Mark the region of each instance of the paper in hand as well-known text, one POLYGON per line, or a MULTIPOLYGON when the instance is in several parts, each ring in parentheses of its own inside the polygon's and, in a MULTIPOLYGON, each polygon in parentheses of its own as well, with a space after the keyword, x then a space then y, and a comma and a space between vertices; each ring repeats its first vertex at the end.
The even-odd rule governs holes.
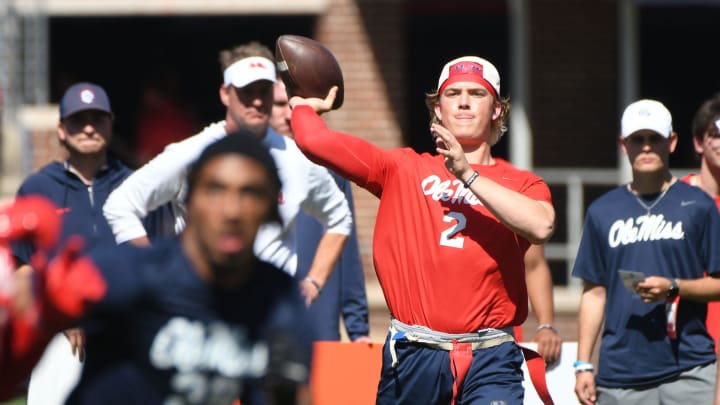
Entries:
POLYGON ((628 291, 632 293, 636 292, 635 286, 641 282, 645 279, 645 274, 641 272, 635 271, 622 270, 618 270, 622 280, 623 284, 628 291))

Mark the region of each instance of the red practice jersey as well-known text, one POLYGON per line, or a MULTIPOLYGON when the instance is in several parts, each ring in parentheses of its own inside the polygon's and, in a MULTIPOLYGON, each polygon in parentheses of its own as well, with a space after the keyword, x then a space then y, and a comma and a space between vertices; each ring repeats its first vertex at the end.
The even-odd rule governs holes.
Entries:
MULTIPOLYGON (((524 265, 524 255, 530 243, 504 226, 483 205, 445 166, 443 157, 417 153, 410 148, 383 150, 359 138, 331 131, 313 111, 306 107, 297 107, 293 114, 292 124, 298 145, 310 159, 334 170, 380 198, 374 234, 373 251, 375 269, 392 316, 405 323, 425 326, 446 333, 465 333, 488 327, 501 328, 522 324, 528 312, 524 265)), ((549 187, 537 176, 515 168, 504 160, 496 158, 493 165, 472 165, 479 174, 535 200, 551 202, 549 187)))
MULTIPOLYGON (((709 333, 715 343, 715 350, 718 351, 718 339, 720 335, 720 301, 710 301, 708 304, 708 309, 706 321, 706 326, 709 333)), ((696 174, 690 174, 685 177, 682 180, 687 183, 693 185, 692 178, 696 176, 696 174)), ((720 197, 713 197, 719 210, 720 208, 720 197)))

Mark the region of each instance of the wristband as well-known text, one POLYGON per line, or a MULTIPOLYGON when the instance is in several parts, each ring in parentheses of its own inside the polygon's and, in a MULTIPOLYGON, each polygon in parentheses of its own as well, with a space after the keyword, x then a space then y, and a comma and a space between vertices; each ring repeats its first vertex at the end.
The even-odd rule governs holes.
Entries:
POLYGON ((317 289, 318 293, 319 294, 322 290, 322 289, 318 282, 310 277, 308 276, 304 278, 304 280, 310 283, 317 289))
POLYGON ((463 181, 464 186, 469 189, 472 183, 478 178, 479 174, 477 171, 474 171, 472 175, 465 181, 463 181))
POLYGON ((668 290, 667 295, 667 297, 670 301, 679 295, 679 288, 677 279, 670 279, 671 284, 668 290))
POLYGON ((576 361, 572 364, 576 374, 582 372, 591 372, 595 370, 594 366, 591 363, 583 361, 576 361))
POLYGON ((537 332, 543 329, 549 329, 555 333, 557 335, 559 335, 559 332, 553 325, 549 324, 541 324, 537 326, 536 331, 537 332))

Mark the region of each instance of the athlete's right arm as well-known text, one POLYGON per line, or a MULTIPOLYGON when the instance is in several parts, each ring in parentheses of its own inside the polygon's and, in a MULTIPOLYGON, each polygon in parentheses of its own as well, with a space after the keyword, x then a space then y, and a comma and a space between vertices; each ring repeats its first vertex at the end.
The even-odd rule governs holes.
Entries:
MULTIPOLYGON (((583 288, 578 315, 578 342, 577 361, 590 363, 591 356, 604 319, 604 311, 606 299, 606 289, 604 286, 584 281, 583 288)), ((582 371, 576 373, 576 379, 575 392, 579 400, 582 404, 589 405, 594 404, 597 399, 597 395, 594 380, 594 371, 582 371)))
MULTIPOLYGON (((384 168, 390 163, 387 159, 387 154, 381 149, 361 138, 330 130, 311 106, 298 104, 293 110, 291 123, 296 143, 301 150, 311 161, 335 171, 343 177, 352 181, 376 195, 381 192, 383 179, 384 168)), ((298 96, 292 99, 299 100, 298 96)))

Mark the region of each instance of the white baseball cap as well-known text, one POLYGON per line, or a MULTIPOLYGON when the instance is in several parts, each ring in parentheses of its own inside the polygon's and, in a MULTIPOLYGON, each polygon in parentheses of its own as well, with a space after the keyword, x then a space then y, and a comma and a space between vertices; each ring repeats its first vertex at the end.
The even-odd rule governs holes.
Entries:
POLYGON ((657 101, 648 99, 643 99, 633 103, 626 107, 622 116, 621 123, 621 136, 625 138, 640 130, 651 130, 661 135, 667 139, 672 132, 672 119, 669 110, 661 103, 657 101))
POLYGON ((482 58, 474 56, 464 56, 453 60, 444 65, 438 81, 438 92, 442 93, 447 85, 456 82, 465 81, 476 82, 482 85, 496 97, 500 95, 500 76, 498 71, 492 63, 482 58))
POLYGON ((224 84, 240 88, 244 87, 251 83, 261 80, 266 80, 274 83, 276 80, 276 73, 274 63, 265 57, 253 56, 238 60, 225 69, 224 74, 224 84))

